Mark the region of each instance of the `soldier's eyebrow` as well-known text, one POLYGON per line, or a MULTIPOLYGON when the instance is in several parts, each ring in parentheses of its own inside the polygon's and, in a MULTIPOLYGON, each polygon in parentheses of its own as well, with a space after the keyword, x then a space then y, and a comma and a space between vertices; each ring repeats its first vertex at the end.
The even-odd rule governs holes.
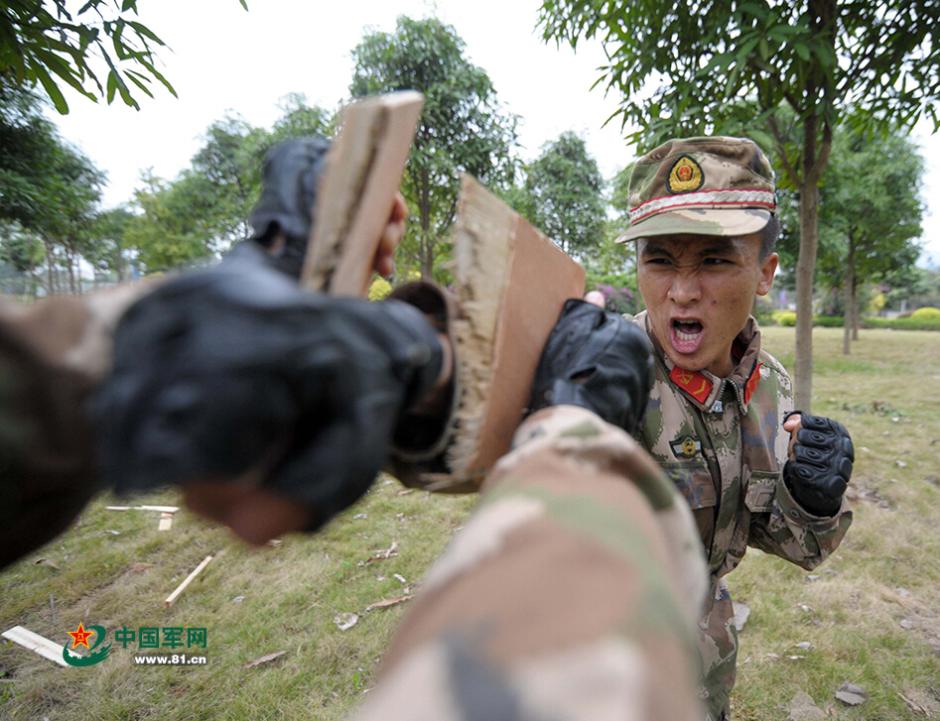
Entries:
POLYGON ((641 252, 641 256, 665 256, 671 258, 673 257, 672 253, 662 244, 652 241, 647 240, 643 245, 641 252))
POLYGON ((727 242, 723 243, 717 243, 713 245, 707 246, 700 250, 699 254, 703 256, 708 255, 718 255, 725 256, 734 255, 739 252, 737 245, 732 242, 727 242))

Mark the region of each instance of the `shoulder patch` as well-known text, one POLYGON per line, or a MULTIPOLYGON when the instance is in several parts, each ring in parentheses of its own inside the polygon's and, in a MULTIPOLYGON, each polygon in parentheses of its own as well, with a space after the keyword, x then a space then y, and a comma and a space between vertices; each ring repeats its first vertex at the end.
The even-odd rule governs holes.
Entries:
POLYGON ((691 436, 681 436, 670 442, 670 446, 673 453, 677 458, 686 459, 694 457, 701 452, 701 442, 691 436))

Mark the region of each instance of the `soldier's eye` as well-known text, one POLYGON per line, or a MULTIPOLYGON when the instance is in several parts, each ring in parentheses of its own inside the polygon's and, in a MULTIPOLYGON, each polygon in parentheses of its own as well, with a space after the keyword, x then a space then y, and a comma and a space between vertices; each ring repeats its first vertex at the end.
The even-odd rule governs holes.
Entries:
POLYGON ((707 258, 703 260, 703 265, 708 266, 718 266, 730 264, 729 260, 722 258, 707 258))

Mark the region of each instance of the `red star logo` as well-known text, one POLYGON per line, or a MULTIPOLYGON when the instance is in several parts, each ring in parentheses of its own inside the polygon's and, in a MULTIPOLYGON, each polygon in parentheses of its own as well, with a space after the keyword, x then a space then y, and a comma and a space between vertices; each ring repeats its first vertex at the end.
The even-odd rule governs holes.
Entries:
POLYGON ((94 633, 91 631, 86 631, 81 621, 75 632, 67 632, 73 639, 72 648, 76 648, 81 645, 82 645, 90 649, 88 638, 94 633))

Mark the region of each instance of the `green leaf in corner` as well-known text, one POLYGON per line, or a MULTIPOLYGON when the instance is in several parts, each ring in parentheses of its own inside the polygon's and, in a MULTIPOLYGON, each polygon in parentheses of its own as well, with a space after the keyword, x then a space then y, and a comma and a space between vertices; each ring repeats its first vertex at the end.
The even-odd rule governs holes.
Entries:
POLYGON ((110 105, 114 99, 115 93, 118 87, 117 77, 115 72, 113 69, 109 71, 107 79, 107 91, 106 102, 110 105))
POLYGON ((69 114, 69 107, 61 91, 43 65, 34 64, 30 67, 52 101, 55 108, 60 114, 65 115, 69 114))

